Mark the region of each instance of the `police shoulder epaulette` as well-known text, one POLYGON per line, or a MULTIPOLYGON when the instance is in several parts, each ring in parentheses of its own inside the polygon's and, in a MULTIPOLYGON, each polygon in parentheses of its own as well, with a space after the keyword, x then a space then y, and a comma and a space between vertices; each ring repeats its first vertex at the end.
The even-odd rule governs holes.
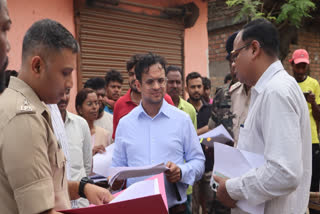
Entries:
POLYGON ((241 86, 241 83, 239 82, 234 83, 230 88, 229 91, 230 93, 233 92, 233 91, 241 86))
POLYGON ((29 101, 25 98, 24 97, 21 103, 20 101, 17 105, 17 114, 31 113, 35 113, 35 107, 31 105, 29 101))

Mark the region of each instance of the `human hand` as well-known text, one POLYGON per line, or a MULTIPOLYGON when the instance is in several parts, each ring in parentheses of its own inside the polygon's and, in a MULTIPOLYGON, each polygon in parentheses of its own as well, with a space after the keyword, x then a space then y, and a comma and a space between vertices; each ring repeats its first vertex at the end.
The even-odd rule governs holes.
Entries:
POLYGON ((113 183, 111 187, 111 188, 113 191, 118 190, 124 186, 125 180, 120 180, 116 179, 113 183))
POLYGON ((217 189, 217 193, 216 194, 217 198, 221 203, 227 207, 231 208, 235 208, 236 206, 236 202, 238 201, 233 200, 230 196, 227 191, 226 186, 225 184, 228 179, 213 175, 214 179, 219 185, 217 189))
POLYGON ((310 90, 309 92, 306 96, 307 103, 308 101, 310 104, 315 103, 315 96, 310 90))
POLYGON ((93 184, 87 183, 84 187, 84 193, 89 202, 96 205, 100 205, 108 203, 114 198, 111 193, 107 189, 97 186, 93 184))
POLYGON ((165 175, 166 175, 168 181, 172 183, 173 183, 177 182, 181 180, 181 170, 177 165, 172 162, 168 161, 166 165, 169 169, 165 171, 165 175))
POLYGON ((98 153, 104 153, 105 151, 105 147, 102 145, 96 145, 98 146, 94 146, 92 150, 92 155, 94 155, 98 153))

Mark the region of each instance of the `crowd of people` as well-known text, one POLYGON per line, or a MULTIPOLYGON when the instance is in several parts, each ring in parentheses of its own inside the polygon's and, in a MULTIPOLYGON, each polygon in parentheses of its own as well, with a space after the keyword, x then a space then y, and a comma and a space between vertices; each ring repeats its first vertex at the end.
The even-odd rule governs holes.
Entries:
POLYGON ((250 22, 229 37, 226 43, 226 59, 229 63, 230 73, 226 76, 224 85, 217 88, 211 97, 211 80, 197 72, 188 73, 185 79, 183 68, 173 65, 167 65, 165 57, 150 53, 132 55, 125 65, 129 79, 126 83, 118 70, 108 70, 104 78, 96 77, 88 79, 75 97, 76 114, 67 110, 73 85, 72 73, 76 67, 76 58, 81 50, 78 43, 69 31, 58 22, 48 19, 39 20, 30 27, 24 36, 23 43, 21 67, 18 72, 7 69, 10 46, 6 36, 11 24, 5 0, 0 0, 0 55, 0 192, 1 196, 0 209, 2 213, 57 213, 61 210, 105 204, 113 199, 112 192, 123 189, 146 178, 141 177, 115 181, 111 187, 107 182, 95 184, 91 179, 94 155, 106 152, 106 147, 114 143, 114 149, 111 167, 133 167, 164 163, 169 169, 164 172, 165 187, 169 214, 204 213, 246 213, 237 206, 239 200, 246 200, 253 205, 264 204, 264 214, 304 214, 307 210, 310 191, 318 192, 320 175, 319 123, 320 119, 320 87, 318 81, 308 75, 310 61, 308 52, 303 49, 295 50, 290 60, 293 76, 289 75, 278 58, 280 40, 277 30, 269 21, 258 19, 250 22), (265 163, 239 177, 231 178, 213 177, 219 185, 216 193, 209 187, 214 163, 213 149, 201 144, 198 136, 222 124, 235 140, 227 144, 237 148, 263 155, 265 163), (123 84, 129 85, 129 90, 121 97, 123 84), (183 99, 184 91, 188 96, 187 100, 183 99))

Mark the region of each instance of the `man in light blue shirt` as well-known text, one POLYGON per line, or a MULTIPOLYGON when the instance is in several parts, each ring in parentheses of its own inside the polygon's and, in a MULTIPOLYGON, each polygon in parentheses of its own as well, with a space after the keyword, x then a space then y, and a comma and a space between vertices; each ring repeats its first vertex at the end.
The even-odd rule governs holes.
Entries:
MULTIPOLYGON (((197 135, 190 118, 186 113, 170 105, 163 99, 165 92, 166 85, 165 68, 165 62, 162 57, 149 53, 140 58, 135 68, 137 90, 141 91, 142 99, 141 104, 120 120, 116 133, 115 142, 115 147, 112 164, 113 167, 128 166, 142 166, 161 163, 165 163, 169 169, 165 173, 165 184, 169 210, 170 214, 184 213, 186 208, 185 203, 187 198, 186 191, 189 185, 200 179, 204 171, 204 164, 205 158, 202 151, 197 135), (179 193, 181 198, 179 199, 179 193)), ((127 186, 145 179, 145 177, 127 179, 127 186)))

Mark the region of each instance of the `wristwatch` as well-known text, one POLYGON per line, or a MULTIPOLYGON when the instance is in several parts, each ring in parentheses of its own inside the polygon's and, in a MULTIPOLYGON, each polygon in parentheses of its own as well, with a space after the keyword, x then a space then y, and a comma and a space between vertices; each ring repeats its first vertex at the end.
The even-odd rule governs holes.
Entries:
POLYGON ((79 187, 78 193, 80 197, 85 198, 86 198, 86 195, 84 193, 84 188, 87 183, 94 184, 93 180, 91 180, 91 179, 87 177, 83 177, 80 182, 79 187))

